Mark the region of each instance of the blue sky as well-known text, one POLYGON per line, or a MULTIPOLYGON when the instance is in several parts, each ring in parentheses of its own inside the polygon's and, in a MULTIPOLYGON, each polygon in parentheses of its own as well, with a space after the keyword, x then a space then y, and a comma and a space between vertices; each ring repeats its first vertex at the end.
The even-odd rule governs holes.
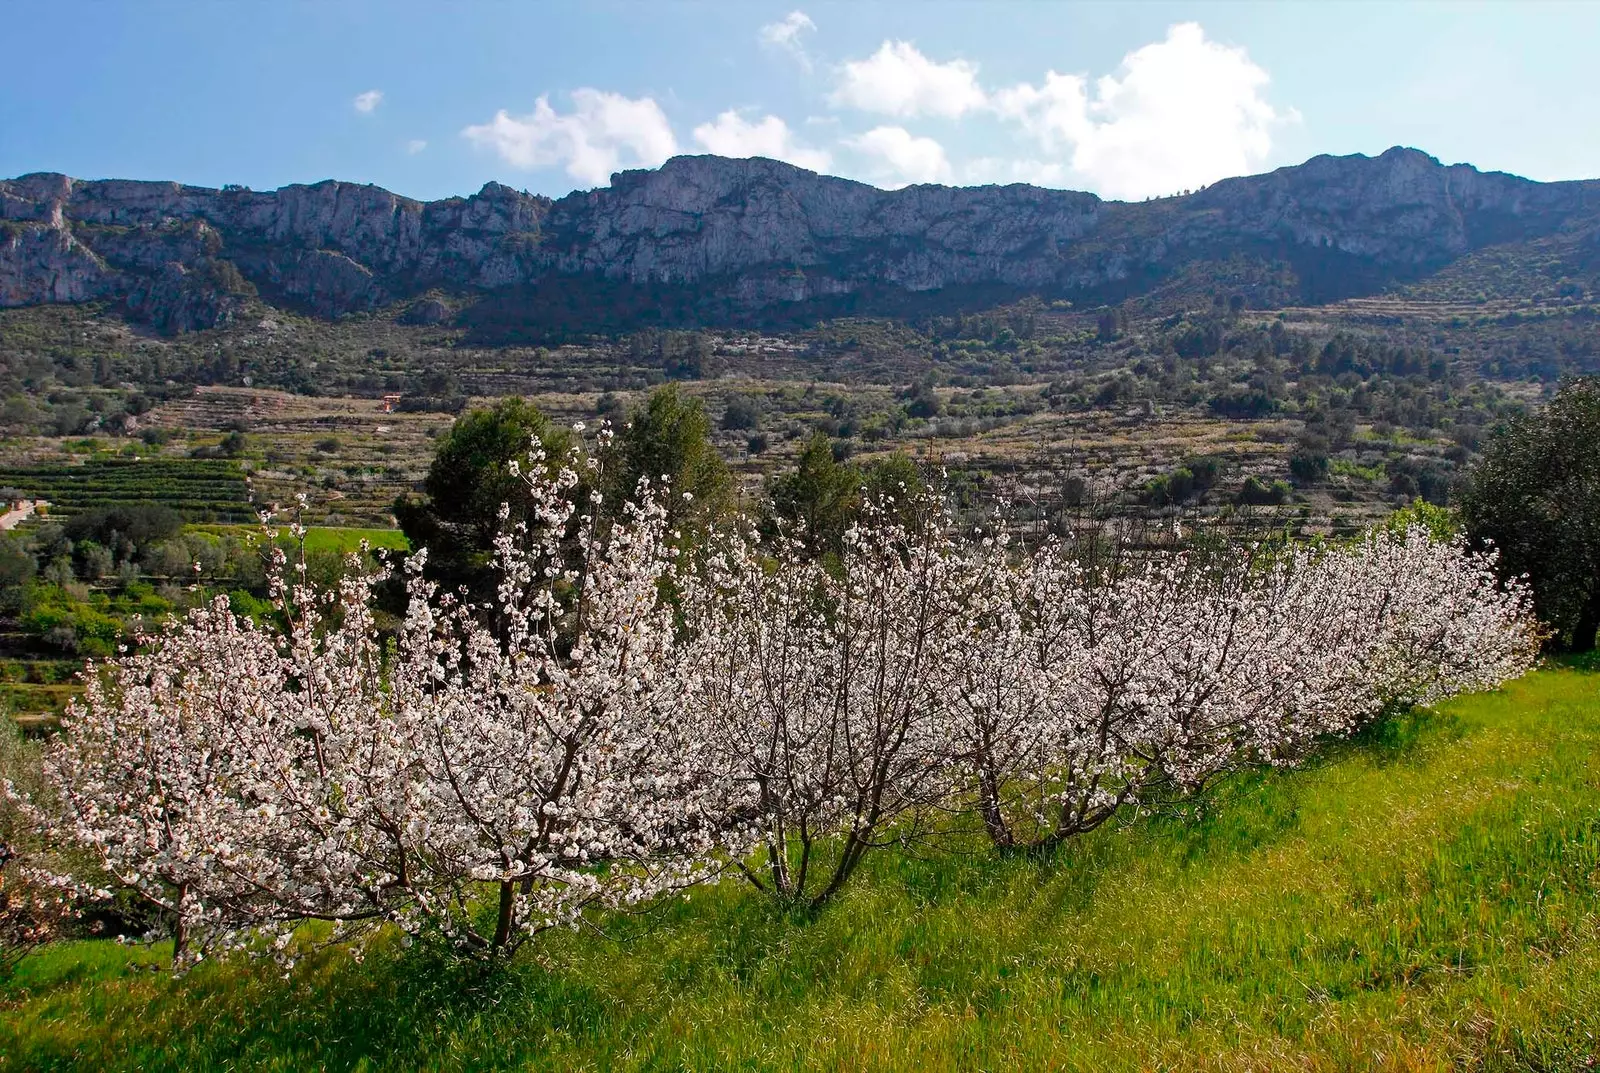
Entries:
POLYGON ((1600 81, 1591 74, 1600 45, 1600 5, 1075 3, 923 0, 894 3, 524 3, 66 2, 9 5, 5 19, 9 41, 0 75, 0 176, 34 171, 266 187, 331 178, 373 182, 417 198, 470 193, 491 179, 550 195, 604 184, 616 167, 652 166, 676 151, 770 156, 883 185, 1028 181, 1135 199, 1303 160, 1318 153, 1376 152, 1401 143, 1443 158, 1544 179, 1600 177, 1600 81))

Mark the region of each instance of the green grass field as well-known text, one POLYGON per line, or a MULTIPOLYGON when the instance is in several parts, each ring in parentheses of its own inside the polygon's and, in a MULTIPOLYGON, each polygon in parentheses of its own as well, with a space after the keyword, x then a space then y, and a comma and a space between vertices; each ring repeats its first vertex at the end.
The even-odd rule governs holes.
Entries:
MULTIPOLYGON (((332 552, 343 554, 358 550, 363 540, 373 549, 409 550, 409 542, 403 532, 396 529, 307 526, 306 547, 308 552, 332 552)), ((220 535, 226 534, 248 539, 261 535, 261 526, 237 525, 202 525, 188 527, 195 530, 220 535)), ((284 526, 276 530, 280 535, 288 532, 284 526)))
POLYGON ((399 948, 376 951, 360 965, 341 952, 311 955, 284 980, 267 965, 217 964, 175 981, 158 967, 164 953, 95 942, 57 947, 25 963, 0 996, 0 1069, 843 1069, 1579 1070, 1600 1058, 1600 674, 1552 667, 1491 694, 1462 698, 1335 749, 1312 770, 1238 778, 1196 820, 1148 819, 1089 837, 1047 861, 997 857, 982 849, 921 860, 882 854, 841 901, 814 918, 784 914, 733 883, 595 933, 553 935, 498 975, 483 979, 399 948))

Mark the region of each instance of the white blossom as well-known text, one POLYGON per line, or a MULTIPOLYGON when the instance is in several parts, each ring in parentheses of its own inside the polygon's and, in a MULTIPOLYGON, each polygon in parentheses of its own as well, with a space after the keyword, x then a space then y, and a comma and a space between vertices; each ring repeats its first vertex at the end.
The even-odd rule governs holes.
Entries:
MULTIPOLYGON (((940 836, 943 818, 973 812, 997 844, 1051 844, 1250 764, 1297 764, 1325 739, 1350 733, 1395 704, 1426 704, 1460 691, 1490 688, 1530 666, 1540 641, 1525 585, 1497 583, 1492 559, 1414 531, 1376 534, 1351 545, 1079 558, 1055 542, 1026 548, 1002 529, 961 541, 931 500, 912 503, 915 526, 876 513, 848 532, 838 559, 820 563, 790 534, 763 542, 745 522, 718 532, 695 570, 666 533, 665 489, 643 483, 618 520, 601 521, 580 487, 589 461, 574 454, 552 469, 536 448, 526 466, 527 522, 506 526, 493 548, 499 586, 486 604, 439 591, 422 577, 425 549, 407 562, 408 613, 392 641, 379 634, 373 588, 388 576, 353 559, 336 589, 318 593, 281 551, 275 551, 272 621, 244 619, 220 596, 130 652, 95 667, 43 758, 48 795, 23 806, 53 842, 87 851, 110 881, 158 908, 174 923, 178 963, 243 946, 287 959, 291 930, 307 920, 331 921, 343 939, 389 924, 411 936, 438 933, 466 952, 500 956, 547 927, 576 925, 590 907, 627 908, 713 878, 730 865, 782 898, 819 904, 834 896, 871 849, 940 836)), ((86 897, 106 897, 100 879, 32 873, 86 897)))

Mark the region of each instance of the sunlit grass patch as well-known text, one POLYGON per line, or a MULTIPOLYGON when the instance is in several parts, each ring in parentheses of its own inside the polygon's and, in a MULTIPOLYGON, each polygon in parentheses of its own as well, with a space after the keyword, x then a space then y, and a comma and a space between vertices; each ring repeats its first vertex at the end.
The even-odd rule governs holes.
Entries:
MULTIPOLYGON (((359 550, 364 541, 370 549, 409 550, 409 542, 404 533, 397 529, 320 526, 307 526, 305 540, 306 551, 313 553, 326 552, 345 554, 359 550)), ((190 528, 219 535, 227 534, 243 539, 259 538, 262 532, 260 526, 237 525, 231 526, 201 525, 190 528)), ((273 529, 280 537, 288 535, 287 527, 278 526, 273 529)))

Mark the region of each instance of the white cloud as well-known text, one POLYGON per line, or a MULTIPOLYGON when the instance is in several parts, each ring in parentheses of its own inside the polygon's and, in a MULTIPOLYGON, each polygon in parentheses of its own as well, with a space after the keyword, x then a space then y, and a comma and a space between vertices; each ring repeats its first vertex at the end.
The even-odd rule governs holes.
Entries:
POLYGON ((1047 73, 1042 85, 1020 84, 993 95, 995 111, 1018 124, 1046 154, 1060 157, 1101 194, 1129 199, 1172 193, 1259 168, 1269 154, 1273 129, 1298 117, 1292 110, 1279 112, 1262 96, 1270 77, 1243 50, 1208 40, 1199 24, 1184 23, 1171 26, 1165 39, 1127 53, 1117 74, 1102 76, 1091 87, 1085 75, 1047 73))
POLYGON ((815 32, 816 26, 812 19, 803 12, 795 9, 780 21, 762 26, 759 31, 758 38, 762 44, 780 49, 788 53, 807 71, 811 69, 812 63, 800 38, 805 31, 815 32))
POLYGON ((944 147, 932 138, 914 136, 902 127, 880 126, 842 143, 868 158, 868 174, 882 185, 892 188, 913 183, 949 182, 952 172, 944 147))
POLYGON ((968 161, 960 167, 961 183, 973 185, 1025 183, 1045 187, 1062 187, 1070 184, 1069 169, 1062 163, 1028 158, 1022 159, 1007 159, 983 157, 968 161))
POLYGON ((606 183, 612 173, 625 166, 655 167, 677 152, 677 143, 665 114, 653 99, 646 97, 635 99, 586 87, 571 92, 573 111, 561 114, 551 107, 547 95, 537 98, 533 114, 516 118, 501 109, 490 122, 465 128, 462 133, 472 143, 495 150, 509 165, 528 169, 563 166, 570 177, 596 186, 606 183))
POLYGON ((373 112, 381 102, 384 96, 382 91, 374 89, 363 92, 354 97, 352 102, 353 106, 358 113, 369 114, 373 112))
POLYGON ((424 151, 427 147, 427 141, 420 139, 410 139, 406 145, 406 150, 408 154, 415 155, 424 151))
POLYGON ((815 171, 826 171, 831 163, 830 154, 823 150, 809 148, 798 144, 784 121, 777 116, 767 115, 757 122, 748 122, 733 109, 720 114, 715 121, 698 125, 693 132, 694 141, 708 152, 720 156, 741 158, 757 156, 780 160, 815 171))
POLYGON ((961 59, 939 64, 924 57, 912 43, 900 41, 885 41, 876 53, 864 60, 846 62, 839 71, 839 84, 829 100, 835 105, 899 117, 928 115, 955 118, 984 106, 987 97, 977 82, 977 66, 961 59))

